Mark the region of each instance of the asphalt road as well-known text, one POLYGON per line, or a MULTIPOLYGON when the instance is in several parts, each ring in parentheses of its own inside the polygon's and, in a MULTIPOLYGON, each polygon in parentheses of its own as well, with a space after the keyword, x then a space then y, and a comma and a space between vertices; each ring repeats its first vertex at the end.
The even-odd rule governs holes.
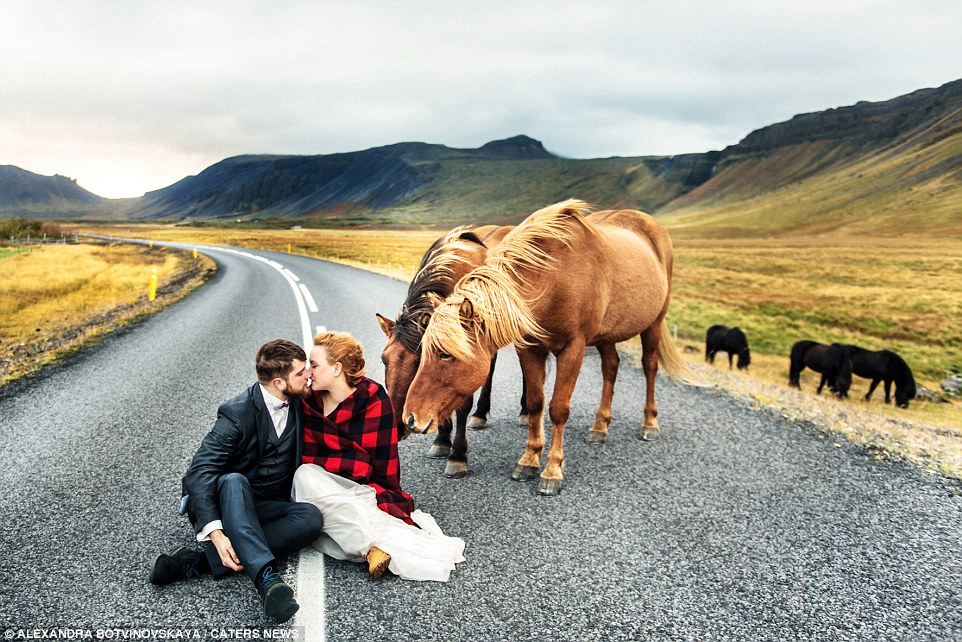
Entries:
MULTIPOLYGON (((432 437, 415 435, 400 445, 403 485, 448 533, 467 540, 466 559, 447 584, 405 582, 393 576, 374 583, 362 566, 328 560, 321 571, 305 572, 309 559, 289 561, 286 573, 302 595, 322 595, 294 624, 274 634, 332 640, 962 640, 962 503, 957 482, 895 462, 877 461, 873 453, 716 392, 658 382, 662 438, 646 443, 638 438, 643 402, 643 375, 628 363, 621 364, 609 441, 601 447, 583 443, 600 390, 599 360, 590 352, 575 394, 566 442, 566 488, 559 498, 538 497, 535 483, 513 482, 509 476, 523 448, 524 430, 514 423, 521 373, 507 350, 499 361, 490 428, 469 434, 469 477, 457 481, 442 477, 444 462, 425 458, 432 437)), ((253 355, 260 343, 279 336, 304 343, 304 324, 352 331, 366 347, 370 375, 380 380, 382 337, 373 313, 397 314, 406 285, 329 263, 279 254, 253 253, 276 260, 310 290, 319 310, 300 312, 289 280, 277 268, 243 255, 211 249, 222 268, 214 279, 185 299, 34 377, 0 389, 0 480, 0 627, 8 640, 60 627, 117 637, 196 629, 206 639, 272 631, 246 578, 204 579, 158 588, 147 583, 148 563, 157 552, 193 541, 188 521, 176 513, 181 475, 222 401, 253 383, 253 355)))

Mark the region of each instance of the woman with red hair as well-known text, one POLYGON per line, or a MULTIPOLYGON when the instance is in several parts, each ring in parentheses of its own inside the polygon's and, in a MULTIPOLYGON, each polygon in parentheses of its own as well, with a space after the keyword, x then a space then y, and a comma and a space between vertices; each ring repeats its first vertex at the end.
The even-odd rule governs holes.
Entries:
POLYGON ((446 581, 457 563, 463 561, 464 540, 445 536, 431 515, 415 509, 412 497, 401 489, 397 427, 393 408, 386 392, 380 384, 364 376, 365 363, 361 346, 351 335, 341 332, 327 332, 316 335, 309 359, 313 370, 312 395, 304 403, 306 421, 302 464, 295 473, 294 488, 297 501, 312 503, 320 509, 324 518, 323 533, 313 544, 315 548, 335 558, 367 563, 372 577, 379 578, 387 568, 404 579, 446 581))

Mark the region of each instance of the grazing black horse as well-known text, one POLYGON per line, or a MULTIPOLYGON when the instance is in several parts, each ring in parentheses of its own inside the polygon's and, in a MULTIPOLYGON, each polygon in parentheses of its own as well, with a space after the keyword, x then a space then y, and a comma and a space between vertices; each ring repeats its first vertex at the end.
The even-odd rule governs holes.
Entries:
POLYGON ((895 405, 901 408, 907 408, 911 399, 915 398, 916 392, 916 384, 911 370, 904 360, 897 354, 889 350, 870 351, 857 346, 847 345, 852 364, 852 371, 855 375, 871 380, 871 385, 864 398, 867 402, 880 382, 884 381, 885 399, 887 405, 891 400, 891 384, 895 382, 895 405))
POLYGON ((732 368, 733 357, 737 354, 737 366, 739 370, 748 369, 751 361, 749 345, 744 332, 737 327, 732 328, 722 325, 713 325, 707 330, 706 337, 705 360, 713 364, 717 352, 724 351, 728 353, 729 367, 732 368))
POLYGON ((819 395, 827 382, 830 390, 840 399, 846 398, 851 385, 852 369, 852 360, 847 346, 835 343, 828 346, 812 341, 799 341, 793 345, 790 358, 789 383, 791 387, 800 388, 799 376, 806 366, 821 374, 821 378, 817 391, 819 395))

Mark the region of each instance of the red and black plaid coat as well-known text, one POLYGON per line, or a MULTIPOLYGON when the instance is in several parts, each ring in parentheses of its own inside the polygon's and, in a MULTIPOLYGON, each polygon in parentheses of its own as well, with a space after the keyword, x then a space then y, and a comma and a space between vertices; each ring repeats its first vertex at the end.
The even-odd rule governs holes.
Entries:
POLYGON ((378 508, 413 525, 410 514, 414 509, 413 499, 400 488, 400 471, 397 443, 398 439, 396 422, 393 407, 386 392, 380 384, 365 377, 360 380, 354 393, 345 399, 327 417, 323 413, 320 392, 304 401, 305 418, 303 462, 318 465, 332 473, 375 488, 378 508))

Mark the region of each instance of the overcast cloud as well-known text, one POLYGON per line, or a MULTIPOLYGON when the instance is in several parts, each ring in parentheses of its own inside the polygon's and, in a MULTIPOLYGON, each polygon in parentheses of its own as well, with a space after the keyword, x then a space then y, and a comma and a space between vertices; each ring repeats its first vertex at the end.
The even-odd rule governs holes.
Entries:
POLYGON ((0 5, 0 161, 42 174, 66 174, 94 193, 110 197, 136 196, 165 186, 229 156, 248 153, 319 154, 359 150, 404 141, 420 141, 467 148, 522 133, 538 139, 553 153, 572 158, 677 154, 722 149, 760 127, 806 112, 889 98, 962 78, 962 3, 950 0, 793 2, 733 1, 640 1, 458 2, 348 1, 182 2, 1 0, 0 5))

